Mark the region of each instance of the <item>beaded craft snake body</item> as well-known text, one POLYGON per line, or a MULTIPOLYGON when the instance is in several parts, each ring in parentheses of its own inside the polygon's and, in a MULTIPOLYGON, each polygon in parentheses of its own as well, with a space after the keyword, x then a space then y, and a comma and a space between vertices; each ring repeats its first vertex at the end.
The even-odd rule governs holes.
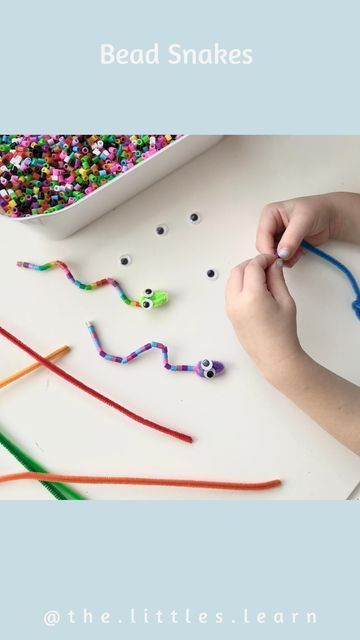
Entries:
POLYGON ((112 355, 106 352, 103 348, 93 323, 87 322, 87 326, 98 354, 106 360, 122 364, 127 364, 143 353, 155 348, 161 350, 164 368, 171 371, 189 371, 194 372, 199 376, 203 378, 210 379, 221 374, 224 370, 224 366, 221 362, 205 358, 193 365, 173 365, 169 363, 168 356, 168 347, 160 342, 152 341, 140 347, 126 356, 125 357, 112 355))
POLYGON ((56 268, 61 268, 69 281, 80 289, 88 291, 93 290, 108 285, 112 285, 117 291, 122 301, 129 306, 138 307, 149 309, 159 307, 167 303, 169 298, 168 293, 162 290, 153 290, 150 288, 145 289, 142 295, 138 300, 133 300, 128 297, 123 290, 118 281, 111 277, 106 278, 90 283, 86 284, 75 278, 66 264, 59 260, 58 260, 39 265, 22 261, 17 261, 17 266, 22 268, 31 269, 37 271, 44 271, 56 268))

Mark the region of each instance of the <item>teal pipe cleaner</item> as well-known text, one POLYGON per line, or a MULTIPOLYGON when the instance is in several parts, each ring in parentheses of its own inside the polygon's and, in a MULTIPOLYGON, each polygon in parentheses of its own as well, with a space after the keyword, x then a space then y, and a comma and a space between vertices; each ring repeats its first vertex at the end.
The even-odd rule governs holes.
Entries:
POLYGON ((312 245, 305 241, 300 244, 303 248, 312 253, 325 260, 340 270, 348 279, 355 293, 356 297, 352 304, 353 309, 358 319, 360 320, 360 286, 355 277, 351 272, 345 265, 335 258, 327 253, 312 245))

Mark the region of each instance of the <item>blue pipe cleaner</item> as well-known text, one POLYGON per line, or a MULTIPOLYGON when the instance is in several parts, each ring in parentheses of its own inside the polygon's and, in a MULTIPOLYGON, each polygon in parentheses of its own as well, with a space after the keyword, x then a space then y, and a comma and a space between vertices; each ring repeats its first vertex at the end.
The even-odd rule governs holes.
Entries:
POLYGON ((301 244, 302 247, 308 251, 322 258, 343 272, 348 279, 355 293, 356 297, 352 304, 352 306, 357 317, 360 321, 360 286, 354 276, 348 268, 343 264, 332 256, 305 241, 304 240, 301 244))

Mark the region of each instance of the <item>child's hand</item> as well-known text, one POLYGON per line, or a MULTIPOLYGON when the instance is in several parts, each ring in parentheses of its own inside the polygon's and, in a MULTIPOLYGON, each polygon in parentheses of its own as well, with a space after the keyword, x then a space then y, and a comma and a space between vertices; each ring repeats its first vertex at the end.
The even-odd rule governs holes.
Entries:
POLYGON ((306 238, 312 245, 318 245, 337 235, 337 223, 338 219, 332 198, 333 194, 326 194, 317 196, 302 197, 281 202, 271 203, 265 206, 262 213, 257 233, 256 247, 260 253, 274 254, 278 242, 278 255, 286 261, 287 267, 295 264, 304 252, 300 247, 300 243, 306 238))
POLYGON ((303 354, 298 340, 296 325, 296 308, 295 303, 288 290, 284 278, 282 266, 282 261, 271 255, 262 254, 241 264, 233 269, 227 284, 226 297, 227 312, 241 343, 266 378, 271 382, 275 383, 279 373, 279 367, 283 372, 287 362, 294 361, 298 355, 303 354))

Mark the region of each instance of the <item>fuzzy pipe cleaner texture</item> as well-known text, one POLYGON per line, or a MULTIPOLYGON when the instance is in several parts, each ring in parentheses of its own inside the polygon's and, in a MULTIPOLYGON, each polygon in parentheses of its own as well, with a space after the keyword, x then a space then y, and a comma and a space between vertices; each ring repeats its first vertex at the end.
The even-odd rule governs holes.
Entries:
POLYGON ((27 472, 8 474, 0 476, 0 484, 14 481, 27 480, 32 480, 61 483, 66 482, 77 484, 129 485, 145 486, 176 487, 220 490, 233 491, 254 490, 254 491, 270 489, 280 486, 283 483, 278 479, 263 482, 253 483, 224 482, 214 481, 189 480, 183 479, 128 477, 119 477, 97 476, 62 474, 27 472))
POLYGON ((12 343, 35 359, 48 369, 77 388, 107 405, 122 413, 133 420, 143 425, 158 431, 164 434, 188 443, 193 443, 193 438, 188 435, 157 423, 147 419, 137 414, 97 391, 68 373, 52 362, 46 359, 0 325, 0 334, 12 343))
POLYGON ((24 451, 2 432, 0 430, 0 444, 26 469, 30 472, 38 472, 46 475, 46 481, 41 481, 42 485, 51 493, 53 497, 59 500, 84 500, 84 497, 72 488, 62 484, 53 484, 47 481, 49 473, 46 469, 24 451))
POLYGON ((349 269, 345 265, 335 258, 329 254, 305 241, 300 244, 304 249, 310 252, 326 261, 334 266, 342 272, 346 276, 350 283, 355 293, 356 297, 352 304, 352 307, 358 319, 360 320, 360 286, 357 281, 355 277, 349 269))

